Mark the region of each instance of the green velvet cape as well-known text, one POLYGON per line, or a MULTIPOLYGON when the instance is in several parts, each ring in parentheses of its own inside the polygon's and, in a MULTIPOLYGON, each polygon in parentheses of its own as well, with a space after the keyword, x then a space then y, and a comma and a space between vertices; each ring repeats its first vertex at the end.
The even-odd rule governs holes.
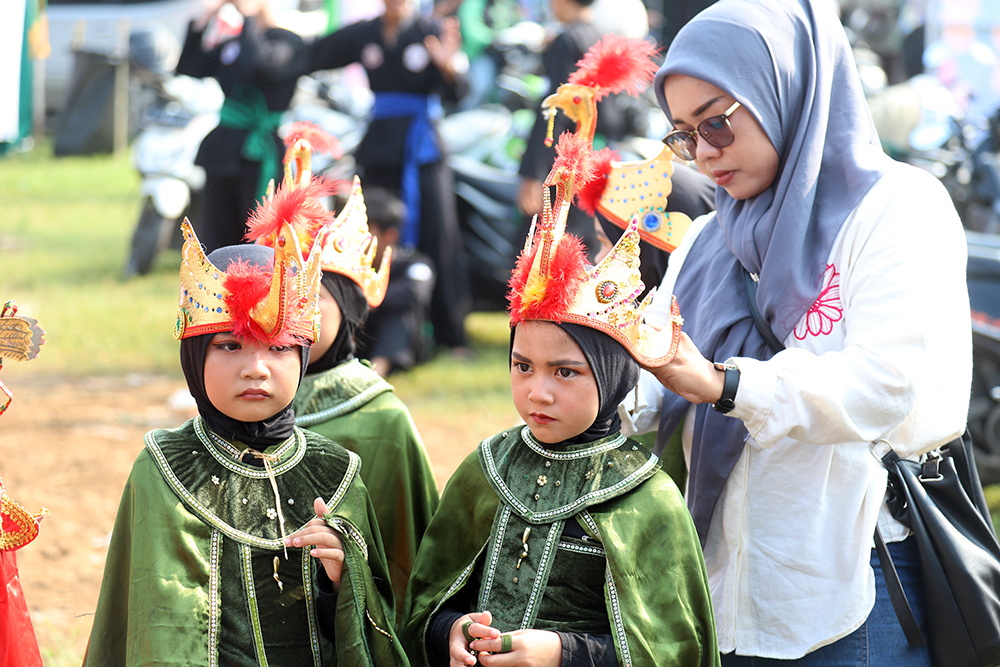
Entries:
POLYGON ((636 443, 617 434, 586 444, 550 451, 523 427, 492 436, 462 463, 446 486, 440 506, 424 537, 411 578, 405 606, 402 636, 412 664, 434 664, 425 642, 430 621, 444 603, 468 585, 479 585, 477 609, 493 611, 494 625, 503 631, 527 627, 559 631, 564 627, 548 627, 538 612, 546 606, 546 584, 565 540, 562 531, 565 521, 577 521, 606 560, 603 578, 592 584, 603 589, 605 611, 620 665, 688 667, 719 665, 719 654, 706 570, 695 528, 677 487, 659 468, 658 459, 636 443))
POLYGON ((371 496, 385 550, 396 603, 397 619, 401 614, 406 587, 420 540, 439 502, 439 493, 427 453, 407 408, 395 395, 393 387, 364 363, 354 359, 322 373, 305 376, 293 404, 298 425, 321 434, 359 455, 362 460, 361 476, 371 496))
POLYGON ((367 491, 358 477, 359 457, 323 437, 297 428, 290 439, 264 451, 278 457, 271 463, 278 492, 274 490, 264 468, 237 461, 242 445, 225 441, 206 429, 199 416, 177 429, 149 431, 124 490, 114 528, 97 609, 84 666, 101 667, 152 665, 291 665, 304 666, 406 665, 405 655, 393 629, 394 609, 382 547, 367 491), (321 495, 328 503, 327 523, 343 537, 345 568, 336 601, 335 646, 322 635, 316 612, 318 562, 306 550, 288 548, 286 560, 279 523, 283 517, 286 535, 296 531, 313 518, 313 500, 321 495))

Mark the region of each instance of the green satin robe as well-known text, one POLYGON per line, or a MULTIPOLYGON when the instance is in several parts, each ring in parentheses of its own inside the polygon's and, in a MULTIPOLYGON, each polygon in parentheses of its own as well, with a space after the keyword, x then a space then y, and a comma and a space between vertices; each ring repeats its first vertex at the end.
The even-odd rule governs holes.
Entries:
MULTIPOLYGON (((504 632, 519 628, 600 633, 610 625, 619 664, 629 666, 709 667, 720 662, 706 569, 694 525, 676 485, 659 467, 659 459, 633 441, 618 434, 590 443, 552 450, 535 440, 524 426, 488 438, 462 463, 445 488, 439 508, 423 540, 411 577, 401 634, 412 664, 433 664, 424 641, 429 622, 445 602, 469 584, 477 587, 477 609, 493 611, 493 625, 504 632), (587 576, 585 568, 572 568, 572 558, 560 557, 560 552, 580 553, 584 548, 605 560, 604 567, 591 568, 596 580, 575 582, 580 589, 602 591, 606 616, 593 630, 571 625, 573 609, 557 624, 544 620, 557 605, 547 589, 550 581, 559 581, 554 595, 564 596, 570 580, 587 576), (562 534, 565 521, 577 521, 590 538, 588 547, 569 544, 562 534)), ((586 619, 587 609, 580 609, 576 615, 586 619)))
POLYGON ((207 430, 199 416, 177 429, 149 431, 123 492, 106 563, 104 577, 84 665, 88 667, 136 667, 142 665, 203 665, 388 666, 408 664, 393 627, 394 608, 381 542, 368 492, 358 477, 359 457, 325 438, 298 428, 290 439, 264 451, 277 457, 272 463, 277 494, 263 468, 237 461, 241 443, 229 443, 207 430), (322 635, 316 612, 318 562, 306 550, 289 548, 285 559, 279 521, 283 518, 286 535, 302 528, 313 516, 313 499, 323 496, 330 510, 325 520, 341 535, 345 553, 345 568, 336 601, 335 646, 322 635))
POLYGON ((297 424, 325 436, 359 455, 362 460, 361 476, 372 498, 386 554, 396 604, 397 620, 401 614, 406 587, 420 540, 439 502, 439 493, 427 453, 407 408, 395 395, 393 387, 364 363, 355 359, 322 373, 305 377, 293 403, 297 424))

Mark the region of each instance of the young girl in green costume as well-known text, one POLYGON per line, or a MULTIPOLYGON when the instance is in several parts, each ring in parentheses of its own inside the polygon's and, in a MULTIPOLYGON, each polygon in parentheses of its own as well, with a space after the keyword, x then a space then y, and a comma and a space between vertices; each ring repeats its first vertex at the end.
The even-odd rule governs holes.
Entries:
POLYGON ((511 384, 514 403, 525 424, 485 439, 452 476, 419 550, 407 593, 403 635, 412 665, 563 665, 717 665, 719 660, 709 590, 697 534, 678 490, 652 453, 620 434, 617 405, 638 378, 638 364, 673 357, 680 330, 680 316, 675 312, 671 329, 658 334, 640 324, 647 301, 637 307, 634 300, 642 289, 638 265, 638 234, 634 221, 610 254, 596 267, 587 267, 581 242, 562 233, 577 171, 587 173, 588 149, 567 134, 560 139, 560 155, 545 185, 557 186, 556 207, 545 202, 539 229, 521 255, 511 281, 511 384))
POLYGON ((406 665, 405 657, 393 630, 394 608, 383 550, 371 501, 358 476, 359 457, 327 439, 296 427, 290 407, 318 330, 318 262, 305 263, 290 227, 281 225, 277 250, 257 245, 227 246, 206 257, 189 223, 185 221, 180 303, 175 336, 180 339, 181 364, 200 415, 175 430, 151 430, 126 484, 115 525, 85 664, 96 667, 151 665, 406 665))
MULTIPOLYGON (((407 583, 420 540, 438 504, 439 494, 426 450, 405 404, 395 395, 393 386, 381 378, 367 363, 355 358, 355 334, 371 307, 381 304, 388 284, 391 251, 387 247, 378 272, 372 268, 376 245, 369 231, 360 180, 355 178, 349 199, 334 221, 318 204, 324 182, 311 178, 309 164, 313 145, 319 150, 325 140, 316 129, 298 124, 286 138, 290 146, 286 156, 285 190, 302 198, 314 214, 297 216, 294 226, 303 247, 311 247, 321 263, 320 304, 322 323, 318 340, 313 346, 308 368, 293 403, 297 425, 324 435, 359 455, 363 462, 361 476, 371 495, 386 555, 398 616, 401 612, 407 583)), ((277 237, 261 237, 260 242, 272 246, 277 237)), ((251 238, 258 236, 251 222, 251 238)))

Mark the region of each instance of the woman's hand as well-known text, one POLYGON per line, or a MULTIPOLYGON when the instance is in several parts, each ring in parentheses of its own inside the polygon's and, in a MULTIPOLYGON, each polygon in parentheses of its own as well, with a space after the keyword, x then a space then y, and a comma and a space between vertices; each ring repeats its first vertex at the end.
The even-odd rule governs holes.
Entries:
POLYGON ((522 178, 519 184, 519 188, 517 194, 517 205, 522 214, 529 217, 539 213, 541 211, 543 203, 543 186, 542 182, 534 179, 526 178, 522 178))
POLYGON ((476 665, 477 657, 470 648, 471 643, 466 638, 466 633, 475 638, 483 638, 496 639, 500 637, 500 631, 490 626, 493 617, 489 611, 467 614, 454 621, 449 634, 449 667, 461 667, 465 665, 476 665), (466 622, 470 624, 463 631, 463 626, 466 622))
POLYGON ((441 38, 429 34, 424 40, 424 44, 433 63, 448 81, 453 82, 455 74, 454 59, 461 49, 462 42, 458 19, 451 17, 442 20, 442 27, 441 38))
POLYGON ((193 21, 194 25, 194 29, 198 32, 203 32, 206 28, 211 20, 217 15, 222 5, 229 0, 204 0, 202 13, 193 21))
POLYGON ((483 667, 559 667, 561 663, 562 647, 560 637, 554 632, 530 629, 523 629, 506 633, 496 638, 478 640, 471 643, 471 648, 480 652, 478 658, 483 667), (505 653, 501 652, 505 636, 510 636, 510 650, 505 653))
POLYGON ((345 556, 341 539, 333 529, 329 527, 324 517, 328 510, 322 498, 315 498, 314 503, 314 511, 317 516, 308 522, 305 527, 285 539, 285 545, 300 548, 311 546, 310 555, 320 560, 333 586, 334 592, 339 591, 342 571, 344 566, 345 556))
POLYGON ((644 367, 650 372, 670 391, 695 404, 708 403, 715 403, 721 398, 725 380, 725 373, 715 368, 713 364, 702 355, 688 335, 682 332, 676 354, 670 362, 660 367, 644 367))

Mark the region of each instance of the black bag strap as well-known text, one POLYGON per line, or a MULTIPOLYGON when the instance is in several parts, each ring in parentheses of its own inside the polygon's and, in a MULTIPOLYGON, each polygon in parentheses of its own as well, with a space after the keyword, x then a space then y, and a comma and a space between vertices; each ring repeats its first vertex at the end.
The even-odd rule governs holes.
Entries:
POLYGON ((776 354, 786 348, 773 332, 770 326, 761 313, 758 307, 756 299, 756 294, 758 285, 757 281, 750 272, 743 268, 744 285, 749 306, 758 330, 772 351, 776 354))
POLYGON ((888 550, 878 527, 876 525, 874 536, 876 550, 892 604, 904 633, 910 646, 916 647, 924 645, 924 639, 909 604, 888 550))

